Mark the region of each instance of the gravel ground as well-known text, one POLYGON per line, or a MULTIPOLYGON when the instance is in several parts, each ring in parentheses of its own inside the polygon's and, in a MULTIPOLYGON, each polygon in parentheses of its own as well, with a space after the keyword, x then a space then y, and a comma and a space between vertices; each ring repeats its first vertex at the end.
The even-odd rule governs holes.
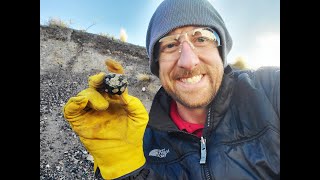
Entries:
POLYGON ((69 76, 58 73, 42 75, 40 81, 41 81, 40 92, 41 97, 40 100, 40 177, 41 180, 57 179, 61 180, 66 179, 84 179, 89 180, 93 179, 93 164, 88 153, 81 143, 77 135, 72 130, 67 121, 63 118, 62 109, 63 105, 72 94, 72 92, 78 91, 80 84, 86 84, 82 83, 82 79, 77 79, 78 75, 69 76))

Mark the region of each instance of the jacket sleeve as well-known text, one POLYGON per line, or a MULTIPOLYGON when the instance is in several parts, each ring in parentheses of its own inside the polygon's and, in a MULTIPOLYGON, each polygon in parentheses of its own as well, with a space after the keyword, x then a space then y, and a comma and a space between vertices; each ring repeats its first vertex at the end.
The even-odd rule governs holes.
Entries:
POLYGON ((280 67, 260 67, 256 72, 256 76, 261 85, 265 92, 268 98, 272 104, 280 120, 280 67))

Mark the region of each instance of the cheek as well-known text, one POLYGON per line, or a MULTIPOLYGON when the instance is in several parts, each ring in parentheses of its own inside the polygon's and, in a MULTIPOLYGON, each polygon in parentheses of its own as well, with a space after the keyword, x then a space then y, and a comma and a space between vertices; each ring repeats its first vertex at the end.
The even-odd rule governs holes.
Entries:
POLYGON ((164 64, 159 62, 159 78, 161 82, 162 86, 163 84, 164 83, 166 78, 166 74, 167 74, 165 66, 163 65, 164 64))
POLYGON ((215 48, 214 51, 209 51, 206 53, 202 53, 198 55, 199 57, 205 64, 217 66, 218 64, 219 66, 222 65, 223 67, 223 63, 217 48, 215 48))
POLYGON ((168 78, 169 75, 170 77, 170 74, 172 71, 174 67, 174 63, 172 62, 164 61, 166 62, 159 62, 159 76, 163 76, 161 77, 165 78, 163 77, 168 78))

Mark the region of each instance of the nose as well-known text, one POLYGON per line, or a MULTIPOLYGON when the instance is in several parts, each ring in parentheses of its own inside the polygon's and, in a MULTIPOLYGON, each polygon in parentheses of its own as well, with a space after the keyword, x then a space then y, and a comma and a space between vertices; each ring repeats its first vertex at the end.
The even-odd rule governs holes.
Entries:
POLYGON ((180 57, 177 63, 178 66, 185 69, 190 70, 191 70, 199 64, 199 59, 197 55, 196 55, 194 50, 195 50, 191 44, 187 41, 183 41, 181 44, 181 52, 180 57))

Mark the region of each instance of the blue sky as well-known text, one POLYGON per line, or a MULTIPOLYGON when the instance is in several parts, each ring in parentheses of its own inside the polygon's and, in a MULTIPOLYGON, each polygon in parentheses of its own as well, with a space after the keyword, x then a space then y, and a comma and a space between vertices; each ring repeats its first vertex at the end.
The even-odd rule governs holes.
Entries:
MULTIPOLYGON (((149 21, 153 13, 162 0, 40 0, 40 23, 44 24, 51 18, 58 18, 68 23, 71 28, 78 29, 87 29, 87 32, 97 34, 102 33, 106 33, 119 39, 121 29, 125 30, 128 36, 127 42, 141 46, 145 46, 146 33, 149 21)), ((233 47, 228 56, 228 61, 232 63, 237 56, 243 56, 250 67, 255 68, 265 65, 271 65, 280 66, 280 0, 209 0, 220 13, 224 20, 233 40, 233 47)))

